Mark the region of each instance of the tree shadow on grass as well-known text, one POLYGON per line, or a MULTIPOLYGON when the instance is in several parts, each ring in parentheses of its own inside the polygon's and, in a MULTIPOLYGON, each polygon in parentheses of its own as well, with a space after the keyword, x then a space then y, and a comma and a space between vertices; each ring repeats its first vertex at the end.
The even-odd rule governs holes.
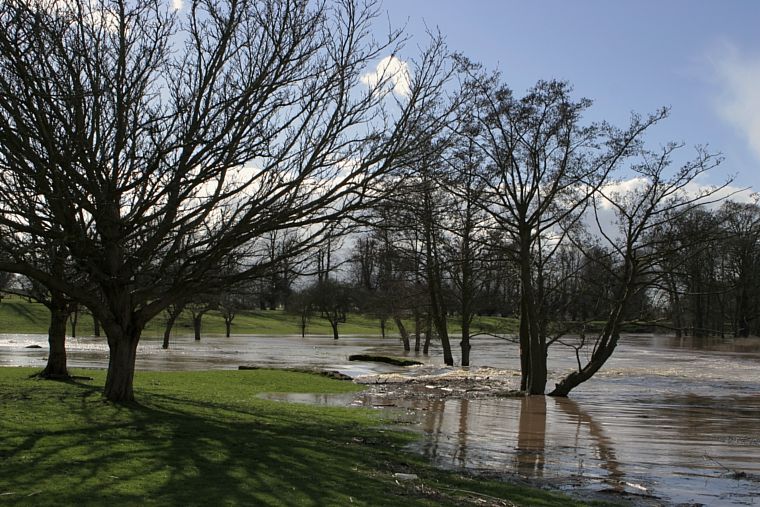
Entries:
POLYGON ((30 310, 30 306, 28 304, 24 304, 17 302, 9 302, 4 305, 10 309, 18 315, 18 318, 25 319, 35 324, 44 324, 44 321, 40 320, 40 315, 35 313, 30 310))
MULTIPOLYGON (((52 382, 0 375, 0 498, 0 505, 359 505, 443 505, 482 504, 483 498, 510 498, 524 505, 569 506, 567 498, 532 492, 499 483, 482 483, 432 470, 413 457, 396 452, 407 440, 398 434, 371 429, 364 414, 353 409, 330 408, 274 402, 253 397, 268 385, 266 375, 247 385, 244 377, 202 373, 162 384, 164 377, 142 380, 151 387, 139 390, 140 403, 112 404, 101 397, 103 373, 94 373, 95 386, 76 381, 52 382), (417 472, 423 480, 406 483, 395 482, 392 472, 417 472), (469 495, 471 501, 463 502, 460 494, 447 491, 469 495)), ((302 385, 295 376, 288 388, 302 385)))
MULTIPOLYGON (((60 423, 17 429, 1 450, 4 463, 0 468, 7 484, 0 480, 0 504, 85 504, 236 505, 341 505, 348 504, 389 505, 408 504, 410 499, 397 496, 386 489, 393 484, 389 474, 366 465, 366 452, 373 452, 355 424, 323 421, 311 407, 294 409, 262 401, 248 405, 217 402, 209 403, 162 394, 144 395, 142 403, 116 405, 102 401, 99 388, 75 382, 67 382, 65 401, 59 414, 60 423), (386 474, 386 480, 376 480, 386 474)), ((382 452, 378 450, 378 464, 382 459, 382 452)))

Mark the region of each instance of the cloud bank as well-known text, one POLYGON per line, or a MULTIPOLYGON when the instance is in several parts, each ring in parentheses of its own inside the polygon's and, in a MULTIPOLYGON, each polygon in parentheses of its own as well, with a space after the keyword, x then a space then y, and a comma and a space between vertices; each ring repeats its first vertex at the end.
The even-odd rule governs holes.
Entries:
POLYGON ((734 45, 726 44, 720 50, 713 52, 709 59, 713 68, 714 76, 720 89, 720 94, 716 102, 716 108, 719 115, 728 123, 734 126, 745 139, 755 156, 760 160, 760 55, 750 55, 742 53, 734 45))

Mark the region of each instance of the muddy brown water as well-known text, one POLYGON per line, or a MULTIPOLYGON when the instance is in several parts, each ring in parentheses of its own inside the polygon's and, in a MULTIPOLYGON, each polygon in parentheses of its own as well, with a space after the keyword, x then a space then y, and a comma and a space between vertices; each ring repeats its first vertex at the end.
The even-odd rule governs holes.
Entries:
MULTIPOLYGON (((625 335, 613 357, 597 376, 564 399, 545 397, 495 397, 469 387, 496 382, 503 387, 518 387, 516 345, 494 338, 478 338, 474 343, 469 384, 439 382, 439 377, 457 370, 443 367, 438 349, 428 358, 409 352, 427 364, 421 367, 403 368, 377 363, 347 362, 348 355, 362 353, 403 356, 398 340, 351 336, 335 341, 328 337, 235 336, 231 338, 209 338, 196 343, 191 337, 177 337, 169 350, 161 350, 159 340, 143 339, 138 350, 137 369, 157 370, 230 369, 242 364, 277 367, 310 366, 341 371, 369 384, 368 392, 354 396, 270 395, 275 399, 313 403, 380 407, 406 426, 422 432, 423 438, 413 448, 441 467, 467 469, 491 476, 518 476, 579 494, 602 492, 614 498, 630 498, 643 505, 760 505, 760 339, 702 340, 651 335, 625 335)), ((0 335, 0 366, 43 366, 47 350, 45 335, 0 335), (40 349, 25 348, 40 344, 40 349)), ((87 337, 68 340, 69 362, 72 367, 104 367, 108 364, 105 340, 87 337)), ((550 352, 550 384, 562 373, 574 366, 575 358, 558 349, 550 352)))

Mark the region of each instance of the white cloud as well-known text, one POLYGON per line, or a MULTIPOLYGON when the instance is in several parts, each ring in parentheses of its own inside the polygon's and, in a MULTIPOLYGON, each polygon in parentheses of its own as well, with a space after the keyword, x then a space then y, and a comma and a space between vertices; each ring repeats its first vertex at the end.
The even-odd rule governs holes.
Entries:
POLYGON ((180 10, 182 9, 184 4, 183 0, 171 0, 171 4, 173 9, 176 10, 180 10))
MULTIPOLYGON (((716 209, 726 200, 744 203, 755 202, 753 190, 744 187, 728 184, 707 196, 702 202, 709 209, 716 209)), ((602 194, 615 200, 624 199, 636 191, 643 189, 649 182, 647 178, 641 177, 634 177, 627 179, 621 180, 606 184, 602 188, 602 194)), ((716 185, 704 184, 696 178, 682 188, 678 195, 685 197, 694 197, 712 190, 716 185)), ((607 198, 601 197, 599 201, 600 208, 604 213, 609 212, 609 217, 613 216, 613 205, 607 198)))
MULTIPOLYGON (((616 181, 604 185, 601 190, 603 194, 612 197, 624 195, 644 187, 647 183, 647 179, 642 177, 634 177, 629 179, 616 181)), ((606 209, 614 209, 612 204, 607 198, 601 197, 600 202, 601 208, 606 209)))
MULTIPOLYGON (((603 197, 599 197, 597 213, 598 225, 591 209, 588 210, 584 220, 592 234, 599 234, 599 228, 609 237, 617 238, 620 233, 617 226, 615 209, 610 201, 603 197)), ((729 184, 707 197, 703 202, 707 209, 715 211, 723 204, 724 200, 729 200, 741 203, 756 202, 752 190, 729 184)), ((632 193, 643 189, 649 182, 645 177, 632 177, 630 178, 609 183, 603 186, 602 193, 614 200, 619 201, 632 198, 632 193)), ((705 185, 693 179, 682 189, 681 196, 686 197, 695 197, 714 187, 710 185, 705 185)))
POLYGON ((381 83, 386 83, 392 90, 396 94, 404 97, 409 96, 411 89, 411 81, 409 71, 409 66, 407 63, 393 55, 390 55, 380 60, 373 72, 362 75, 361 81, 370 87, 374 87, 381 83))
POLYGON ((737 129, 745 138, 749 146, 756 156, 760 160, 760 55, 750 56, 741 52, 735 47, 729 44, 724 44, 720 49, 713 52, 709 59, 716 79, 720 89, 720 94, 716 102, 716 108, 722 118, 737 129))

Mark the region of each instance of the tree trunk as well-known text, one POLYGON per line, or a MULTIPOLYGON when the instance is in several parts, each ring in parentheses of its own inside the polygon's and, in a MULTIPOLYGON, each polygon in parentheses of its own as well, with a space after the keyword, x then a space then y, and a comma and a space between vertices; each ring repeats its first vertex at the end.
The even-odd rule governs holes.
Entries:
POLYGON ((133 382, 137 347, 141 332, 141 328, 135 328, 124 330, 115 323, 106 328, 110 352, 109 359, 109 364, 104 393, 107 399, 114 402, 129 402, 134 401, 133 382))
POLYGON ((415 339, 415 352, 419 352, 421 345, 421 319, 419 311, 415 308, 414 315, 414 323, 415 327, 414 329, 415 339))
POLYGON ((619 340, 619 335, 616 329, 605 329, 600 340, 600 345, 597 347, 588 363, 581 369, 570 373, 561 380, 549 394, 549 396, 562 397, 567 397, 571 390, 589 379, 604 365, 606 361, 612 354, 619 340))
POLYGON ((521 233, 520 270, 521 293, 520 298, 521 309, 520 322, 520 349, 522 374, 520 387, 530 394, 544 394, 547 379, 546 352, 541 340, 537 304, 534 292, 531 265, 532 261, 530 249, 530 237, 533 232, 529 229, 521 233))
POLYGON ((93 332, 95 337, 100 337, 101 335, 100 321, 93 315, 93 332))
POLYGON ((428 355, 429 353, 429 349, 431 341, 433 329, 432 324, 432 319, 429 313, 426 316, 426 321, 425 338, 423 348, 423 354, 428 355))
POLYGON ((449 338, 448 334, 446 316, 440 309, 438 313, 434 319, 437 334, 441 341, 444 355, 444 363, 448 366, 453 366, 453 357, 449 338))
POLYGON ((338 340, 339 339, 338 326, 339 324, 337 320, 330 320, 330 322, 333 332, 333 336, 334 340, 338 340))
POLYGON ((405 352, 406 351, 410 351, 410 344, 409 335, 402 321, 399 317, 394 317, 394 321, 396 325, 399 330, 400 336, 401 336, 405 352))
POLYGON ((162 347, 164 349, 168 349, 171 332, 176 321, 182 310, 182 306, 171 306, 166 309, 167 314, 167 318, 165 327, 164 331, 162 347))
POLYGON ((547 354, 544 331, 537 314, 539 310, 535 305, 531 305, 531 329, 530 338, 531 342, 530 351, 530 359, 531 363, 528 384, 528 393, 534 395, 544 395, 547 381, 547 354))
POLYGON ((470 352, 471 348, 470 339, 470 323, 468 318, 463 318, 461 326, 462 328, 462 334, 460 343, 461 353, 461 366, 465 367, 470 365, 470 352))
POLYGON ((195 341, 201 341, 201 333, 202 321, 203 313, 199 313, 201 314, 193 315, 192 321, 193 319, 194 337, 195 341))
POLYGON ((73 305, 73 310, 69 314, 69 319, 71 327, 71 336, 72 338, 76 337, 76 332, 78 320, 78 314, 79 314, 77 305, 73 305))
POLYGON ((67 322, 69 315, 69 308, 65 301, 61 302, 57 296, 53 294, 51 305, 49 306, 51 317, 48 336, 49 350, 46 368, 41 372, 40 376, 44 378, 63 379, 68 378, 69 374, 67 368, 67 358, 65 345, 67 322))
POLYGON ((224 320, 225 322, 226 336, 228 339, 231 335, 231 331, 232 319, 225 317, 224 320))
POLYGON ((545 347, 542 342, 535 315, 535 307, 529 303, 529 308, 530 348, 529 352, 530 368, 527 391, 530 394, 539 395, 543 395, 545 391, 547 379, 547 364, 546 366, 547 355, 545 347))
POLYGON ((430 301, 430 315, 436 331, 441 342, 444 356, 444 363, 448 366, 453 366, 453 358, 448 333, 445 309, 444 310, 443 296, 440 278, 440 272, 436 258, 437 254, 434 250, 430 239, 427 246, 427 252, 428 256, 427 265, 428 284, 430 301))
POLYGON ((619 340, 620 327, 623 320, 626 308, 633 295, 638 272, 636 266, 629 261, 626 266, 625 285, 615 306, 610 312, 600 337, 596 343, 591 357, 585 366, 569 374, 562 379, 549 394, 550 396, 565 397, 577 386, 591 378, 607 361, 614 351, 619 340))
POLYGON ((521 296, 520 306, 519 341, 520 349, 519 347, 520 358, 521 376, 520 391, 527 391, 528 387, 528 380, 530 373, 530 363, 529 359, 530 343, 529 323, 526 317, 527 311, 525 308, 525 304, 521 296))

